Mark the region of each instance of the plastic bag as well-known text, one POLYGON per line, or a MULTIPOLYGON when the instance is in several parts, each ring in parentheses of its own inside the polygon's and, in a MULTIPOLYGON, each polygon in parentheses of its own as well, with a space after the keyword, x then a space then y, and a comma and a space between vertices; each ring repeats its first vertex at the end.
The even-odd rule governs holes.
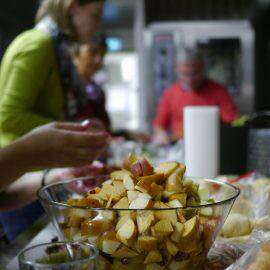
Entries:
POLYGON ((227 270, 266 270, 270 269, 270 239, 269 234, 267 234, 263 231, 258 230, 254 230, 249 242, 247 243, 246 244, 246 248, 245 246, 246 251, 243 256, 240 257, 236 262, 226 269, 227 270))

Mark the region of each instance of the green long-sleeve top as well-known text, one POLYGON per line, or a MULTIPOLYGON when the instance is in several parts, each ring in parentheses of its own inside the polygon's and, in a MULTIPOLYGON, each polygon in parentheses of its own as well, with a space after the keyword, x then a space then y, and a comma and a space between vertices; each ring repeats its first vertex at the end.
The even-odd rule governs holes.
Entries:
POLYGON ((23 33, 14 40, 7 50, 1 63, 0 78, 0 145, 4 146, 36 127, 61 118, 64 101, 63 90, 61 85, 55 50, 54 50, 52 38, 48 34, 37 29, 33 29, 23 33))

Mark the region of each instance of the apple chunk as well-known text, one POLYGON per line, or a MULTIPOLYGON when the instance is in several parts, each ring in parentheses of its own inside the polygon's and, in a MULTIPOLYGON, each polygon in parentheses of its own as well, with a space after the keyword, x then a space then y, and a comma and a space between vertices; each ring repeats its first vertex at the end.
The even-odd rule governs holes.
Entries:
POLYGON ((137 246, 138 250, 143 251, 149 251, 153 250, 157 248, 157 243, 158 243, 156 238, 152 236, 140 236, 138 237, 137 246))
POLYGON ((173 192, 178 193, 182 191, 182 180, 180 176, 175 172, 169 176, 166 181, 166 187, 165 189, 170 192, 173 192))
POLYGON ((164 174, 165 178, 167 178, 169 176, 178 168, 179 164, 180 163, 174 162, 163 162, 165 163, 161 163, 155 168, 155 172, 160 174, 164 174))
POLYGON ((102 244, 102 250, 103 252, 111 255, 112 254, 118 249, 121 244, 120 242, 113 240, 104 240, 102 244))
POLYGON ((129 202, 131 202, 138 198, 138 197, 140 193, 139 191, 129 191, 131 190, 127 191, 127 195, 129 202))
POLYGON ((129 155, 128 153, 128 155, 124 157, 123 164, 123 168, 129 171, 131 170, 131 168, 132 164, 133 164, 138 161, 138 157, 135 155, 130 153, 129 155))
POLYGON ((194 217, 185 222, 184 227, 183 235, 182 236, 183 238, 187 238, 189 237, 196 231, 198 223, 198 218, 199 217, 195 216, 194 217))
POLYGON ((174 226, 174 231, 171 236, 171 240, 175 242, 175 243, 179 243, 181 240, 182 234, 183 236, 184 228, 184 224, 183 224, 179 222, 177 222, 174 226))
POLYGON ((93 235, 98 235, 105 231, 110 229, 112 226, 110 223, 104 220, 86 220, 88 221, 84 221, 81 225, 81 234, 82 236, 93 235))
POLYGON ((175 256, 178 252, 179 250, 177 246, 169 240, 166 240, 165 244, 168 251, 172 256, 175 256))
POLYGON ((123 179, 123 183, 125 187, 128 191, 132 191, 135 190, 135 180, 129 175, 125 175, 123 179))
POLYGON ((145 259, 144 264, 158 263, 162 261, 163 260, 162 256, 158 250, 151 250, 148 254, 146 258, 145 259))
POLYGON ((169 236, 172 232, 173 234, 173 228, 169 220, 160 220, 160 221, 156 223, 152 228, 151 226, 151 231, 152 235, 160 240, 167 236, 169 236))
POLYGON ((152 206, 152 202, 151 199, 144 197, 138 197, 138 198, 131 202, 130 207, 129 205, 129 209, 146 209, 151 207, 152 206))
POLYGON ((148 176, 140 177, 138 182, 137 185, 139 187, 144 189, 145 190, 149 191, 151 187, 152 183, 161 184, 164 182, 164 175, 162 174, 153 174, 148 176))
POLYGON ((148 231, 152 225, 153 225, 155 221, 155 217, 153 212, 149 210, 145 211, 138 211, 137 216, 137 220, 138 230, 140 234, 142 234, 148 231))
POLYGON ((128 219, 125 224, 121 226, 116 235, 116 238, 124 244, 128 246, 132 243, 137 234, 137 230, 134 222, 132 219, 128 219))
POLYGON ((110 178, 113 180, 116 180, 123 181, 125 175, 130 175, 130 172, 126 170, 117 170, 119 171, 115 171, 110 174, 110 178))
POLYGON ((136 252, 132 250, 125 246, 123 246, 121 247, 111 255, 115 258, 123 259, 121 258, 133 258, 138 256, 139 254, 136 252))

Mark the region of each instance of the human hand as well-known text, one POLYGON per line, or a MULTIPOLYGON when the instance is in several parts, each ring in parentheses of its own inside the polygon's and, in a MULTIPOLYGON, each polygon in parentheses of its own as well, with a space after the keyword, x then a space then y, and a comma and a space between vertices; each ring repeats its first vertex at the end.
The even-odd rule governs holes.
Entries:
POLYGON ((53 123, 35 129, 14 143, 13 148, 16 155, 21 160, 24 167, 28 170, 45 168, 68 167, 82 166, 90 163, 101 155, 107 149, 109 138, 109 133, 93 131, 90 125, 86 126, 81 124, 61 123, 53 123))

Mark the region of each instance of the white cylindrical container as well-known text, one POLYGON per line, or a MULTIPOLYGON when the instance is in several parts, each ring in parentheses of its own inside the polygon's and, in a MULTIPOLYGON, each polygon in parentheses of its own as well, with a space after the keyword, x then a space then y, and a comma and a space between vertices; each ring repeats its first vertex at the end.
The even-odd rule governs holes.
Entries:
POLYGON ((220 121, 219 114, 219 108, 215 106, 189 106, 184 108, 184 143, 185 159, 185 163, 187 167, 187 171, 186 175, 191 176, 196 176, 203 177, 212 178, 217 176, 219 172, 219 125, 220 121))

